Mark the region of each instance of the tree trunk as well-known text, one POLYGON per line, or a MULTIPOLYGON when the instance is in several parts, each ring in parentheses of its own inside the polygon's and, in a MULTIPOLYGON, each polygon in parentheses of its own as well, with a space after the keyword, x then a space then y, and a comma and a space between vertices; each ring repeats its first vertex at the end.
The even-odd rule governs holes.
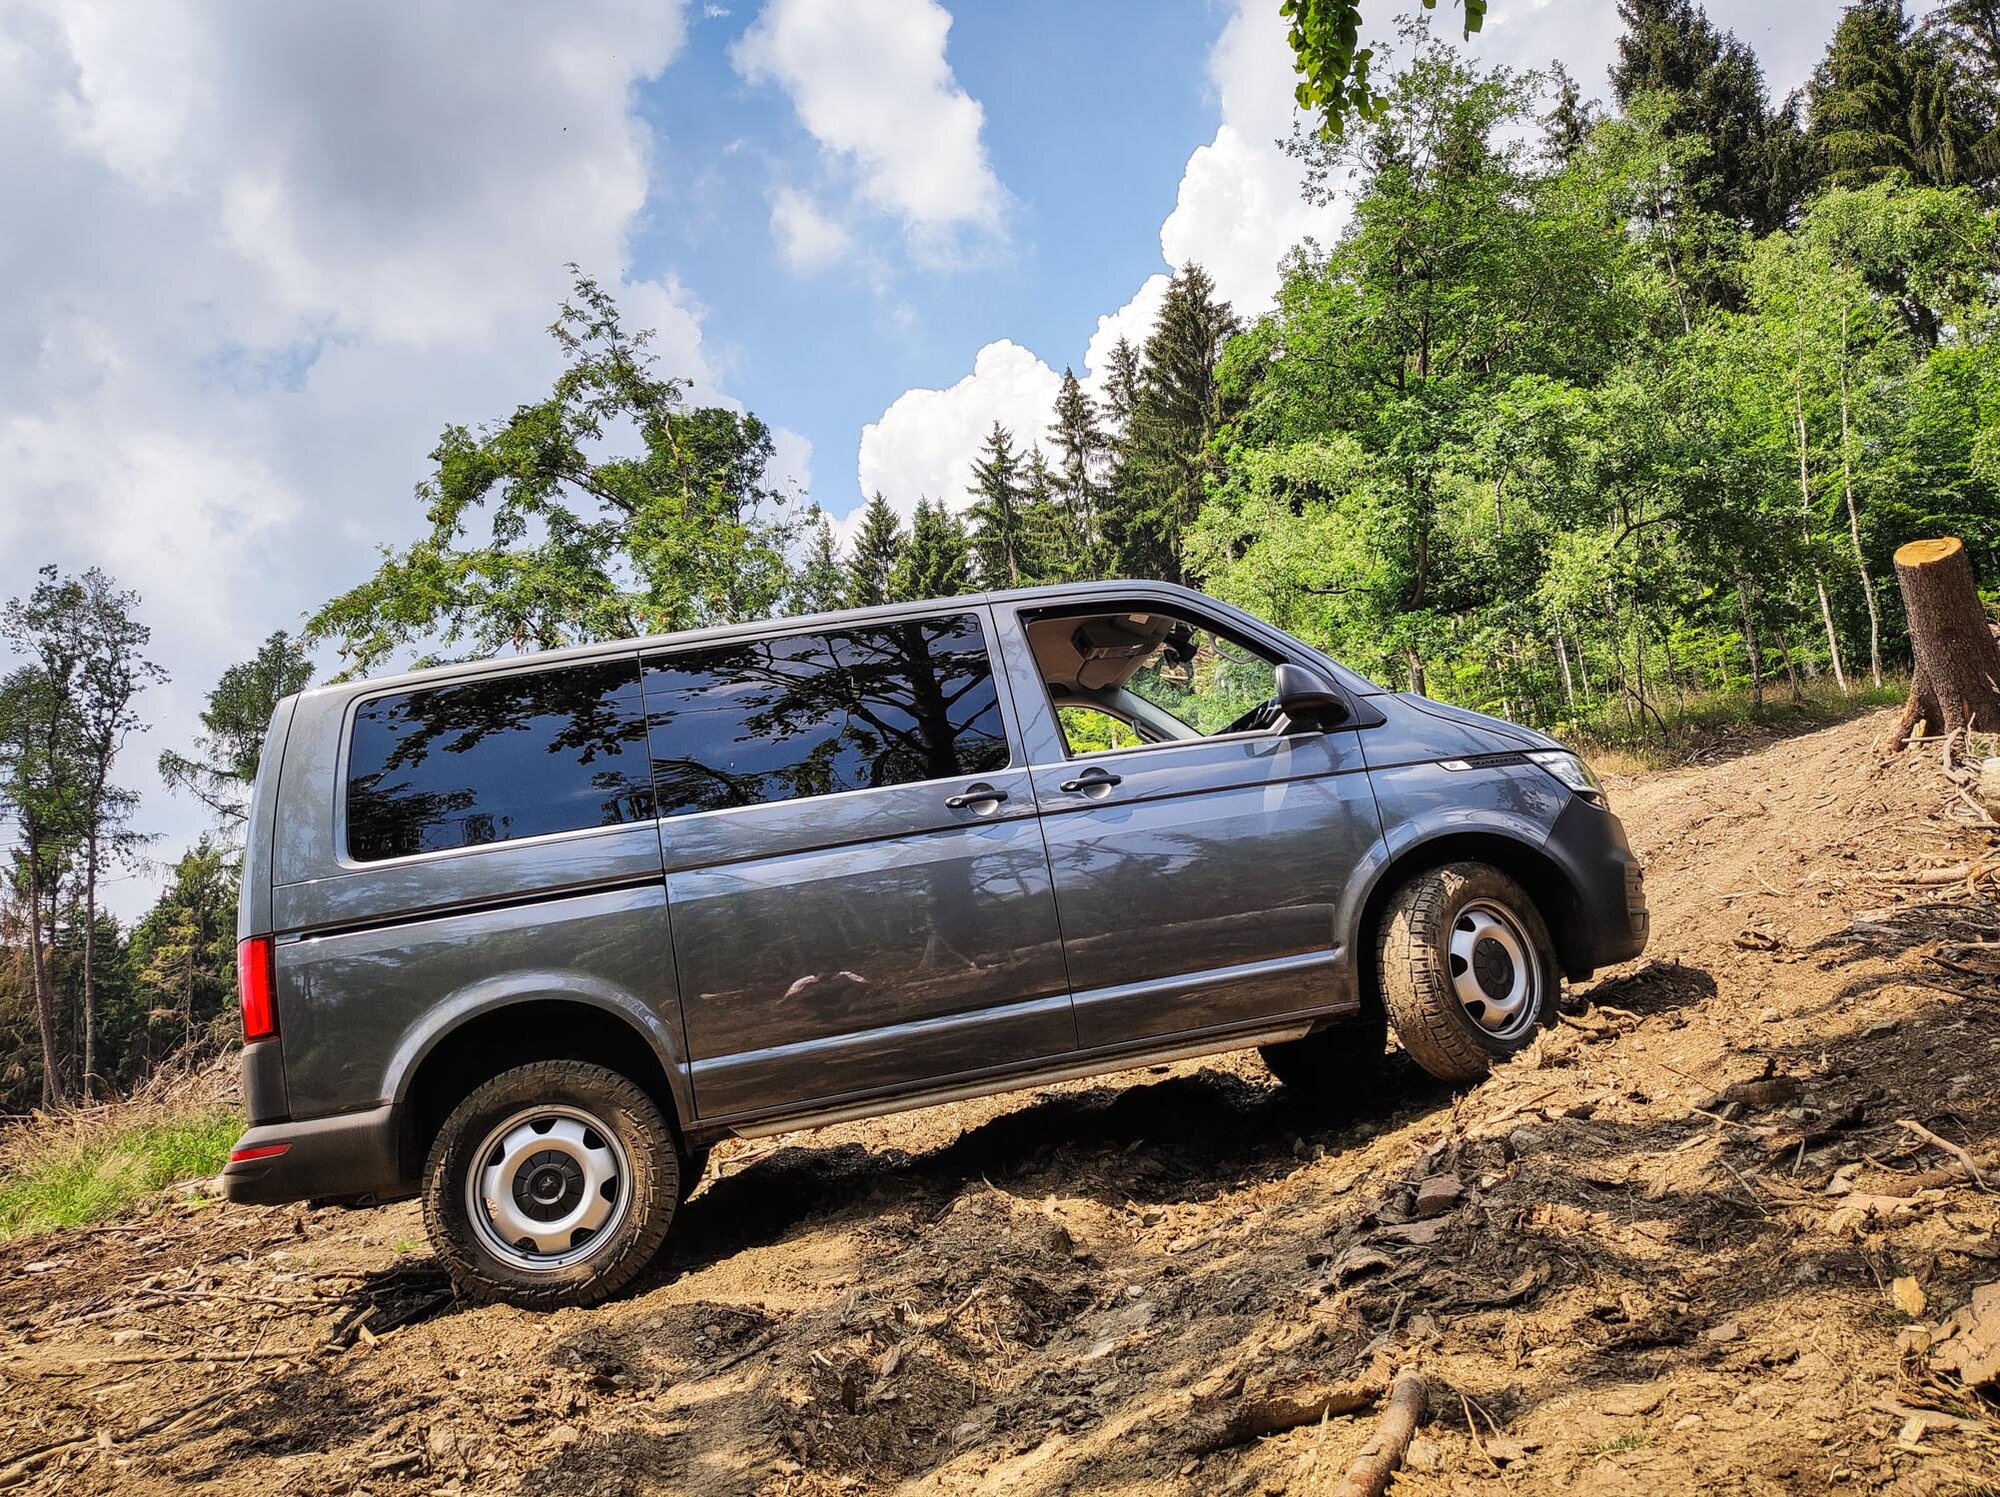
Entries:
POLYGON ((1555 641, 1564 689, 1566 705, 1573 711, 1576 704, 1576 695, 1571 666, 1562 630, 1559 625, 1555 631, 1555 641))
POLYGON ((1841 450, 1842 482, 1852 548, 1867 608, 1870 626, 1870 666, 1873 683, 1878 689, 1883 684, 1880 657, 1880 622, 1878 605, 1864 553, 1858 519, 1858 508, 1853 490, 1850 445, 1849 397, 1845 353, 1848 313, 1844 307, 1842 312, 1843 352, 1840 386, 1841 450))
POLYGON ((1760 649, 1752 612, 1747 582, 1739 569, 1736 574, 1736 586, 1743 625, 1745 645, 1752 679, 1753 707, 1760 710, 1764 704, 1764 691, 1760 649))
POLYGON ((1909 700, 1889 747, 1902 748, 1920 721, 1933 732, 1951 735, 1977 726, 2000 731, 2000 645, 1978 597, 1964 546, 1956 537, 1909 542, 1895 552, 1894 563, 1906 609, 1915 662, 1909 700))
MULTIPOLYGON (((28 892, 29 898, 28 925, 40 1044, 43 1064, 41 1097, 44 1108, 60 1108, 66 1104, 56 1047, 53 994, 41 921, 41 893, 39 875, 33 871, 31 862, 28 892)), ((35 857, 39 849, 30 847, 30 858, 35 857)))
POLYGON ((82 959, 82 1063, 81 1096, 83 1105, 92 1103, 96 1078, 96 1058, 97 1013, 94 979, 95 897, 97 879, 98 843, 94 827, 86 836, 85 926, 82 959))
MULTIPOLYGON (((1811 491, 1808 432, 1802 405, 1795 393, 1795 428, 1799 466, 1799 484, 1801 496, 1801 538, 1808 552, 1812 550, 1811 515, 1811 491)), ((1813 573, 1821 613, 1827 635, 1832 669, 1838 688, 1844 696, 1849 693, 1840 655, 1836 628, 1822 571, 1815 562, 1813 573)))

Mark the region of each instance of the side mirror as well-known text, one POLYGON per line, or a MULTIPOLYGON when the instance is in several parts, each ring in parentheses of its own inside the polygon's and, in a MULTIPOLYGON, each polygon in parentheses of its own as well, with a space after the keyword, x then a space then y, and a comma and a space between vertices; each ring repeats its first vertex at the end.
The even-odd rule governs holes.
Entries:
POLYGON ((1276 701, 1286 717, 1297 723, 1324 726, 1339 722, 1346 716, 1347 708, 1345 700, 1332 684, 1308 667, 1288 662, 1277 665, 1275 673, 1276 701))

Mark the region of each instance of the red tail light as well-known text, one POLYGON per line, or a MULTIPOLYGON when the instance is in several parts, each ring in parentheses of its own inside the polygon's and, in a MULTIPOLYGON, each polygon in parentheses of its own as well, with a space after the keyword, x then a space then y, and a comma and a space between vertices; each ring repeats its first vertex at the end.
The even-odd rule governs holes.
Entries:
POLYGON ((274 1038, 277 1034, 277 1017, 272 987, 273 942, 269 936, 258 936, 239 941, 238 954, 239 995, 242 1014, 244 1041, 248 1043, 274 1038))
POLYGON ((229 1163, 238 1163, 279 1156, 287 1152, 290 1147, 289 1141, 274 1144, 235 1148, 229 1156, 229 1163))

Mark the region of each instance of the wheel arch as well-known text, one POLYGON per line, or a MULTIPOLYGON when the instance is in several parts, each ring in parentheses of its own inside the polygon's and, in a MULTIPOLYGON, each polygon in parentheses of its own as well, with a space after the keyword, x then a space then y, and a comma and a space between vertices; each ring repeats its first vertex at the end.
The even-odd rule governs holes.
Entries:
POLYGON ((399 1160, 405 1179, 418 1179, 431 1144, 451 1110, 477 1086, 513 1067, 538 1061, 569 1060, 601 1065, 638 1084, 654 1100, 684 1148, 690 1110, 684 1105, 685 1075, 655 1014, 634 1014, 626 1005, 600 994, 558 989, 518 994, 452 1012, 409 1046, 395 1090, 399 1160))
POLYGON ((1569 875, 1557 861, 1535 844, 1502 830, 1447 830, 1415 841, 1382 858, 1371 871, 1351 907, 1350 935, 1357 994, 1365 1012, 1382 1012, 1376 965, 1376 934, 1388 902, 1403 885, 1420 873, 1456 862, 1480 862, 1497 868, 1523 887, 1547 927, 1561 968, 1572 980, 1588 976, 1591 968, 1577 893, 1569 875))

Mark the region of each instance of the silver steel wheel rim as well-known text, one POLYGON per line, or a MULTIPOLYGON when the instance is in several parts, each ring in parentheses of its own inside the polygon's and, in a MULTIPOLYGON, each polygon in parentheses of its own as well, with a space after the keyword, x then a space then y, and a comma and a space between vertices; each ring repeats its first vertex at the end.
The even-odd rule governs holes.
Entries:
POLYGON ((487 1252, 511 1268, 528 1273, 550 1273, 566 1269, 592 1256, 611 1241, 631 1206, 631 1170, 617 1134, 589 1112, 569 1106, 543 1105, 518 1110, 491 1130, 471 1157, 465 1187, 466 1208, 476 1237, 487 1252))
POLYGON ((1474 1024, 1483 1032, 1498 1040, 1514 1039, 1534 1026, 1539 1006, 1541 975, 1534 947, 1514 914, 1498 902, 1481 899, 1470 901, 1455 915, 1447 944, 1448 963, 1454 995, 1474 1024))

